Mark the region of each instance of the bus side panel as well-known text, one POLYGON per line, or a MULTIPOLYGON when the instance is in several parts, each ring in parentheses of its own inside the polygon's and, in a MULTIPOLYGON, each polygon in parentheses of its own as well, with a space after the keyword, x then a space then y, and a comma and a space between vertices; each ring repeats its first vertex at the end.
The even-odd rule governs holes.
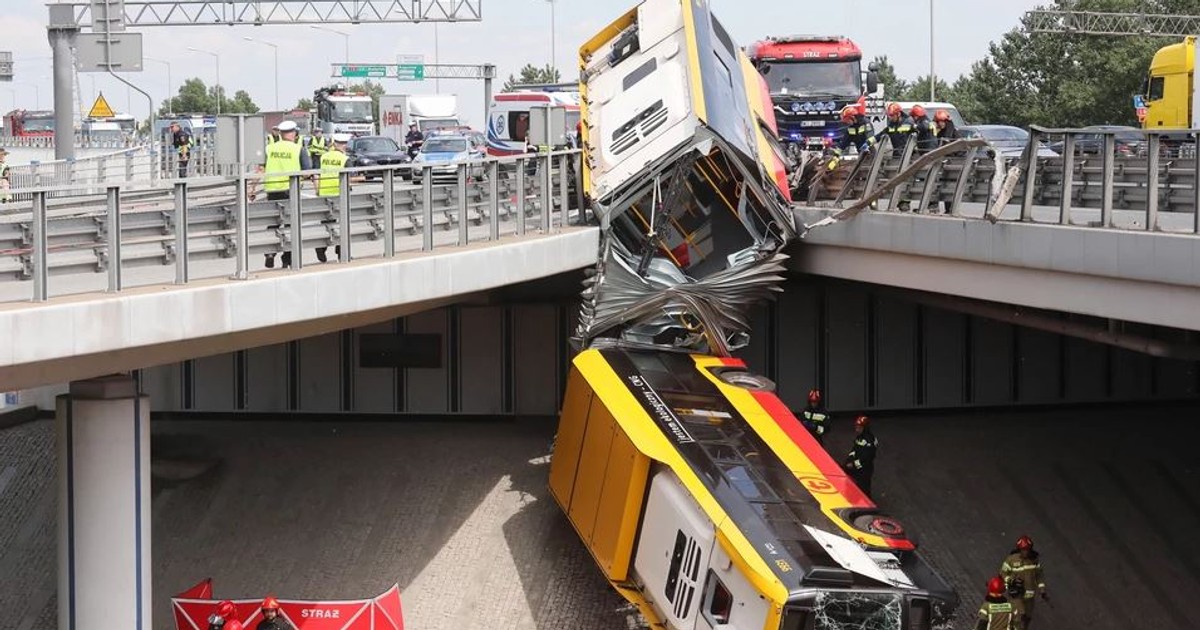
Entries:
POLYGON ((577 368, 572 367, 569 376, 550 466, 549 483, 551 494, 565 513, 569 512, 574 485, 588 417, 588 413, 594 397, 594 392, 589 384, 582 376, 577 368))
POLYGON ((570 376, 551 465, 550 480, 551 492, 610 581, 623 581, 627 578, 649 469, 649 459, 638 451, 579 371, 573 368, 570 376))

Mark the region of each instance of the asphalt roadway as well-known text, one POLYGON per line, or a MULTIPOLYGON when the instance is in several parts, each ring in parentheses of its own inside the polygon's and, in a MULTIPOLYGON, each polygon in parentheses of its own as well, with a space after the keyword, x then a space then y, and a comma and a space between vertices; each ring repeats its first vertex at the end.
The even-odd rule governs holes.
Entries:
MULTIPOLYGON (((610 590, 546 491, 547 454, 555 423, 549 418, 472 422, 447 420, 362 423, 296 422, 163 421, 154 423, 153 574, 155 628, 170 628, 168 597, 205 577, 214 577, 217 596, 258 596, 268 591, 284 597, 361 598, 400 583, 406 627, 417 629, 622 629, 639 627, 635 612, 610 590)), ((1190 609, 1200 598, 1200 553, 1191 538, 1200 528, 1200 458, 1195 457, 1200 406, 949 414, 876 418, 880 446, 876 500, 918 533, 923 551, 965 600, 959 628, 968 628, 986 582, 1020 534, 1031 534, 1043 555, 1051 601, 1038 607, 1034 628, 1108 630, 1136 628, 1195 629, 1190 609)), ((53 424, 42 421, 0 430, 0 629, 55 627, 55 502, 53 424)), ((837 415, 829 443, 837 455, 849 444, 848 415, 837 415)))

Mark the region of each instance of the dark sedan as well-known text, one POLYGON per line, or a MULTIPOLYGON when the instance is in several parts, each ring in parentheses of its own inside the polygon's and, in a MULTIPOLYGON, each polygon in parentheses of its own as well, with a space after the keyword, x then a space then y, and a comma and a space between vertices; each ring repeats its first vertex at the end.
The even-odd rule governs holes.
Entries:
MULTIPOLYGON (((410 159, 405 151, 391 138, 383 136, 362 136, 350 140, 347 147, 348 158, 346 167, 363 167, 394 164, 395 165, 408 164, 410 159)), ((367 177, 382 177, 382 171, 365 173, 367 177)))
MULTIPOLYGON (((1084 131, 1113 132, 1116 155, 1120 157, 1131 157, 1145 154, 1147 144, 1144 135, 1137 129, 1132 127, 1111 125, 1095 125, 1082 128, 1084 131)), ((1103 152, 1105 134, 1099 133, 1081 133, 1076 135, 1075 150, 1078 155, 1097 155, 1103 152)), ((1049 146, 1061 154, 1065 143, 1061 140, 1049 146)))

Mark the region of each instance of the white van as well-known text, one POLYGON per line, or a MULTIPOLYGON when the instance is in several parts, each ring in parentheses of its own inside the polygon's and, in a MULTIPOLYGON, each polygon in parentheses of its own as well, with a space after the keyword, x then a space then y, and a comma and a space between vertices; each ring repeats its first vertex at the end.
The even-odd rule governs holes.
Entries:
POLYGON ((569 137, 574 137, 576 127, 580 119, 578 92, 552 92, 519 91, 515 92, 496 94, 490 106, 486 131, 487 153, 493 156, 505 156, 526 153, 526 140, 528 133, 530 107, 540 105, 562 106, 566 107, 566 131, 569 137))
POLYGON ((933 120, 935 115, 938 110, 945 110, 949 113, 950 117, 956 128, 960 128, 967 125, 967 124, 957 109, 953 104, 944 102, 920 102, 912 101, 910 102, 899 102, 906 114, 911 110, 912 106, 916 105, 920 105, 925 108, 929 119, 933 120))

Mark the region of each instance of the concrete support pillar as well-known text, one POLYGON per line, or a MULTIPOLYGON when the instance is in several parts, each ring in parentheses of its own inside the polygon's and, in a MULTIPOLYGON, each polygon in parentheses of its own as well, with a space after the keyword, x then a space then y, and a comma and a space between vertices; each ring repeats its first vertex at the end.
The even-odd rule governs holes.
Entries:
POLYGON ((71 383, 68 394, 57 397, 57 427, 59 487, 58 629, 63 630, 84 630, 113 628, 151 630, 150 442, 148 397, 138 395, 135 381, 130 376, 118 375, 71 383))

